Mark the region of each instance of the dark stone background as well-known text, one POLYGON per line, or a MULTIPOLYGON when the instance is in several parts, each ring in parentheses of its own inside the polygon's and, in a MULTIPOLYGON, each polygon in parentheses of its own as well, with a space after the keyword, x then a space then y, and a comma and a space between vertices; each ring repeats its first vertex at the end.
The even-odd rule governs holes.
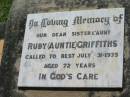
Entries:
POLYGON ((0 39, 3 39, 4 37, 5 27, 6 23, 4 22, 0 22, 0 39))
POLYGON ((10 13, 9 18, 6 24, 4 52, 1 65, 0 68, 0 97, 130 97, 130 0, 14 0, 10 13), (83 89, 61 89, 63 90, 57 89, 36 89, 38 90, 32 89, 23 89, 25 90, 18 89, 17 84, 19 69, 20 60, 21 56, 23 40, 24 36, 25 27, 26 17, 28 13, 49 12, 63 11, 74 10, 81 10, 86 9, 86 10, 90 9, 111 8, 116 8, 119 7, 124 7, 125 9, 125 27, 124 48, 124 69, 123 76, 124 74, 123 84, 123 88, 121 89, 87 89, 89 88, 83 89))

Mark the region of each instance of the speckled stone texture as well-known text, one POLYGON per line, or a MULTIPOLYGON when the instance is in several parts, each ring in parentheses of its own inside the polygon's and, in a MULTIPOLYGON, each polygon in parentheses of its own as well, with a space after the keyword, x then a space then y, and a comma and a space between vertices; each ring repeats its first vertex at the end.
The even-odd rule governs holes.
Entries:
POLYGON ((6 27, 5 39, 4 52, 2 63, 0 67, 0 97, 130 97, 130 0, 14 0, 10 13, 10 14, 6 27), (125 27, 124 48, 124 69, 123 76, 124 74, 123 84, 123 88, 121 89, 93 89, 87 89, 89 88, 83 89, 36 89, 28 89, 24 90, 18 89, 17 84, 19 69, 23 41, 25 28, 26 17, 28 13, 50 12, 64 11, 75 10, 79 10, 86 9, 86 10, 90 9, 109 8, 117 8, 119 7, 124 7, 125 9, 125 27))

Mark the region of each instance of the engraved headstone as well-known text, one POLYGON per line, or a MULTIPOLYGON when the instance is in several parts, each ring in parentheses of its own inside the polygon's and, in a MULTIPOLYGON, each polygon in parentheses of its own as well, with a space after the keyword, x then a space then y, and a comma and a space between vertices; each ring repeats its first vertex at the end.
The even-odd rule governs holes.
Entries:
POLYGON ((110 9, 84 10, 79 11, 75 11, 57 12, 49 13, 29 14, 27 18, 26 28, 25 33, 23 48, 18 84, 19 87, 109 87, 111 88, 122 87, 123 71, 123 51, 124 29, 124 8, 112 8, 110 9))

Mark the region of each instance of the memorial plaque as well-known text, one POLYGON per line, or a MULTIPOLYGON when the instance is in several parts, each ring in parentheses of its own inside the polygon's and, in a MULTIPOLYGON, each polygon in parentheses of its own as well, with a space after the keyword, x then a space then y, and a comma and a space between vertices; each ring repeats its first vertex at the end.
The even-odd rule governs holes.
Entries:
POLYGON ((104 9, 88 10, 72 11, 60 12, 46 13, 30 14, 27 16, 27 20, 24 41, 20 69, 18 84, 19 87, 95 87, 118 88, 122 88, 123 70, 123 51, 124 29, 124 8, 113 8, 111 9, 104 9))

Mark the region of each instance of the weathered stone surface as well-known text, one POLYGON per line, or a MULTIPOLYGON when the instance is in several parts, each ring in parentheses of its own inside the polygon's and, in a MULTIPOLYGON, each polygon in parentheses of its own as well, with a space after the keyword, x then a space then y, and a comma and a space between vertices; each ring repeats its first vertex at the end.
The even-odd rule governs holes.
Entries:
POLYGON ((4 54, 1 67, 0 68, 0 97, 51 97, 79 97, 130 97, 130 20, 130 1, 128 0, 69 0, 19 0, 15 0, 12 6, 12 8, 10 12, 10 16, 6 27, 6 34, 4 50, 4 54), (17 82, 19 67, 19 60, 21 56, 23 39, 24 35, 25 26, 26 18, 27 13, 32 13, 56 11, 75 10, 87 9, 106 8, 114 8, 117 7, 124 7, 126 8, 125 17, 125 32, 124 53, 124 71, 123 88, 121 89, 83 89, 85 91, 81 91, 79 90, 83 90, 79 88, 77 92, 76 89, 70 89, 68 90, 72 90, 67 92, 67 89, 61 89, 66 91, 60 91, 55 89, 47 90, 49 89, 31 90, 21 90, 17 88, 17 82))
POLYGON ((122 82, 123 62, 123 58, 124 26, 124 8, 112 8, 108 9, 88 10, 73 11, 69 12, 70 11, 50 13, 29 14, 27 18, 26 28, 25 32, 23 48, 19 75, 18 86, 21 87, 80 87, 117 87, 122 87, 122 82), (119 21, 115 21, 115 17, 121 16, 122 14, 122 19, 119 21), (97 19, 97 17, 101 17, 98 19, 103 19, 107 21, 95 22, 97 19), (79 17, 81 19, 80 25, 78 21, 79 17), (94 22, 88 22, 86 21, 91 21, 92 18, 94 22), (81 22, 85 19, 88 19, 84 22, 81 22), (45 34, 41 36, 41 32, 45 34), (89 43, 91 46, 85 45, 89 43), (84 32, 81 36, 81 31, 84 32))

